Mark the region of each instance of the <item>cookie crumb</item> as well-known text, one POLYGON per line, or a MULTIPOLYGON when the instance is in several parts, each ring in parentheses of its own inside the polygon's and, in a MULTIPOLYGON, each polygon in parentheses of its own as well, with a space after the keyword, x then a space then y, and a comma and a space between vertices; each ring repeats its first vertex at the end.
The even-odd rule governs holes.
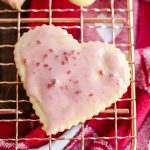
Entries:
POLYGON ((74 94, 79 94, 83 92, 80 91, 75 91, 74 94))
POLYGON ((113 76, 113 74, 111 72, 109 75, 109 78, 112 78, 113 76))
POLYGON ((38 62, 37 61, 36 66, 39 66, 41 64, 38 62))
POLYGON ((47 87, 49 88, 53 87, 56 83, 56 79, 51 79, 48 83, 47 87))
POLYGON ((98 71, 98 72, 101 77, 103 75, 103 71, 101 70, 98 71))
POLYGON ((76 84, 80 82, 79 81, 77 80, 72 83, 76 84))
POLYGON ((53 51, 50 47, 49 52, 51 52, 52 54, 53 51))
POLYGON ((62 60, 61 63, 63 65, 66 63, 62 60))
POLYGON ((47 56, 48 58, 48 54, 44 54, 43 57, 44 60, 47 56))
POLYGON ((39 40, 36 41, 37 44, 41 44, 41 41, 39 40))
POLYGON ((65 73, 70 74, 71 72, 71 70, 69 70, 65 73))
POLYGON ((44 64, 44 67, 48 67, 48 64, 44 64))
POLYGON ((59 56, 60 55, 55 55, 56 60, 59 56))
POLYGON ((90 93, 89 95, 90 97, 93 96, 93 93, 90 93))
POLYGON ((23 58, 23 62, 25 65, 27 61, 26 57, 24 60, 23 58))

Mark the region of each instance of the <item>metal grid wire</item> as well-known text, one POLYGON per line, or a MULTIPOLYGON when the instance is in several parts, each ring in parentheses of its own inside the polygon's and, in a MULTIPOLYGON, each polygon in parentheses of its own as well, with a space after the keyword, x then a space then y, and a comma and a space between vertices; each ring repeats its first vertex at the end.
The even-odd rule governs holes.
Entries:
MULTIPOLYGON (((84 141, 88 139, 94 140, 105 139, 107 140, 114 139, 115 147, 116 150, 118 149, 118 140, 129 138, 133 139, 132 140, 131 149, 136 149, 136 118, 135 95, 135 77, 134 54, 134 48, 133 25, 133 15, 132 0, 127 0, 127 8, 115 8, 114 5, 115 0, 110 0, 111 8, 105 8, 101 9, 97 8, 89 9, 91 8, 85 8, 81 7, 80 9, 52 9, 52 0, 49 0, 49 9, 39 9, 41 10, 33 9, 27 9, 11 10, 5 9, 0 11, 0 13, 17 13, 17 18, 0 18, 0 23, 6 24, 13 23, 17 23, 17 26, 13 26, 5 27, 0 25, 0 30, 13 30, 13 29, 17 30, 17 39, 21 38, 20 37, 21 29, 29 29, 32 27, 26 26, 22 26, 21 23, 32 23, 39 22, 52 24, 53 23, 80 23, 80 25, 70 26, 63 26, 63 28, 68 29, 77 28, 81 30, 81 39, 80 43, 84 41, 84 23, 111 23, 111 27, 108 27, 112 29, 112 44, 117 46, 128 47, 129 61, 130 66, 131 70, 131 98, 122 99, 122 101, 128 101, 131 105, 131 115, 128 117, 124 117, 120 115, 129 113, 129 109, 124 108, 122 109, 117 108, 117 104, 118 103, 114 104, 114 109, 108 109, 101 113, 114 114, 114 117, 91 118, 94 120, 99 120, 97 121, 106 120, 114 120, 115 135, 111 137, 92 137, 84 138, 84 122, 82 125, 82 134, 81 138, 70 138, 66 139, 62 138, 50 138, 52 137, 42 139, 38 138, 18 138, 18 123, 28 121, 38 121, 38 119, 25 119, 19 118, 19 113, 21 113, 19 109, 19 103, 26 102, 30 101, 19 99, 19 85, 22 84, 19 79, 18 72, 16 72, 16 81, 0 81, 0 85, 15 85, 16 89, 16 100, 10 100, 0 99, 0 104, 5 103, 16 103, 16 110, 13 112, 13 110, 9 113, 13 113, 15 112, 16 118, 14 119, 8 119, 2 118, 0 121, 7 122, 16 122, 16 137, 13 139, 4 139, 10 141, 16 141, 16 150, 18 149, 18 141, 27 140, 49 140, 49 150, 51 147, 52 141, 57 140, 82 140, 82 150, 84 150, 84 141), (122 27, 128 29, 128 43, 121 43, 115 44, 115 35, 116 23, 123 23, 125 22, 128 24, 122 27), (118 120, 125 120, 123 121, 130 120, 131 122, 131 129, 132 133, 131 136, 119 136, 117 131, 118 129, 118 120), (80 14, 80 18, 52 18, 52 13, 59 12, 74 12, 79 10, 80 14), (111 18, 84 18, 83 13, 89 11, 100 12, 107 12, 111 13, 111 18), (49 12, 49 18, 21 18, 21 14, 27 12, 49 12), (128 19, 124 18, 115 17, 115 12, 126 12, 128 16, 128 19)), ((16 65, 13 63, 6 63, 0 62, 0 66, 7 67, 12 67, 16 65)), ((14 45, 4 44, 0 45, 0 49, 3 48, 14 48, 14 45)), ((89 25, 89 28, 93 29, 97 26, 89 25)), ((109 28, 103 25, 98 28, 109 28)), ((9 109, 4 109, 8 114, 10 110, 9 109)))

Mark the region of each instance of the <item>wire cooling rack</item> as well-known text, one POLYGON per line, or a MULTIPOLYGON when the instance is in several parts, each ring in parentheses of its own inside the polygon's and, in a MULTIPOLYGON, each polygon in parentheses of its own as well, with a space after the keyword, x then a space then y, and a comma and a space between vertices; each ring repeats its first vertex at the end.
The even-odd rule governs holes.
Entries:
MULTIPOLYGON (((81 39, 80 43, 84 41, 84 33, 85 23, 111 23, 111 27, 108 27, 112 29, 112 44, 122 47, 128 47, 128 58, 131 70, 131 98, 122 99, 122 101, 126 101, 130 104, 131 108, 131 112, 129 113, 129 108, 118 108, 116 102, 113 109, 108 109, 101 113, 109 114, 113 114, 113 117, 109 117, 95 118, 94 119, 99 121, 104 120, 112 120, 115 122, 110 125, 115 127, 114 128, 115 133, 114 136, 110 137, 105 136, 96 138, 92 137, 87 137, 92 140, 103 139, 108 140, 113 139, 116 150, 118 149, 118 141, 123 139, 130 138, 132 142, 131 149, 136 150, 136 110, 135 97, 136 99, 135 92, 135 77, 134 54, 134 47, 133 24, 133 13, 132 0, 126 0, 127 6, 126 8, 115 8, 114 6, 115 0, 110 0, 110 8, 85 8, 81 7, 80 9, 74 9, 70 8, 64 9, 58 8, 60 9, 52 9, 52 0, 49 0, 49 9, 21 9, 17 10, 7 9, 0 9, 0 15, 7 13, 14 13, 18 16, 13 18, 0 17, 0 30, 4 31, 16 30, 17 38, 18 40, 20 37, 21 31, 25 29, 30 29, 30 27, 26 25, 21 25, 24 23, 34 23, 38 22, 51 24, 54 23, 78 23, 81 25, 69 26, 62 26, 66 29, 70 29, 77 28, 81 30, 81 39), (115 35, 116 23, 123 23, 126 22, 126 26, 121 27, 128 29, 128 43, 115 43, 115 35), (126 136, 124 133, 122 136, 118 135, 118 120, 128 121, 127 120, 131 122, 131 130, 132 132, 130 136, 126 136), (80 12, 80 18, 52 18, 52 14, 56 12, 74 12, 76 11, 80 12), (83 13, 89 11, 100 12, 109 12, 111 15, 111 17, 103 18, 84 18, 83 13), (50 17, 44 18, 32 18, 22 17, 22 14, 30 12, 48 12, 50 17), (127 18, 119 17, 115 17, 115 12, 126 12, 128 17, 127 18), (126 117, 122 114, 129 114, 131 116, 126 117), (5 24, 10 24, 9 26, 5 26, 5 24)), ((4 80, 0 81, 0 86, 7 85, 15 85, 15 99, 5 99, 5 97, 1 97, 0 101, 0 105, 7 103, 15 103, 15 109, 7 108, 8 109, 0 108, 0 114, 15 114, 15 119, 8 119, 4 117, 0 119, 0 122, 16 122, 16 135, 14 139, 10 138, 6 139, 1 139, 8 141, 15 141, 16 145, 16 150, 18 149, 18 141, 25 140, 49 140, 49 150, 51 147, 52 141, 59 140, 74 140, 70 138, 68 139, 54 138, 50 138, 52 137, 42 139, 36 138, 19 138, 18 133, 18 123, 28 121, 38 121, 38 119, 35 120, 31 119, 23 119, 18 116, 23 112, 19 108, 20 103, 29 103, 29 101, 19 98, 19 85, 22 84, 19 79, 18 73, 16 70, 15 80, 9 80, 11 81, 4 80)), ((2 63, 0 59, 0 67, 11 68, 15 66, 14 62, 3 62, 2 63)), ((9 44, 1 43, 0 48, 4 50, 9 49, 13 50, 15 44, 9 44)), ((87 138, 84 138, 84 124, 82 124, 82 135, 80 139, 77 139, 82 141, 82 150, 84 150, 84 142, 87 138)), ((107 26, 103 25, 98 27, 101 28, 107 29, 107 26)), ((91 25, 90 24, 89 28, 93 29, 96 27, 91 25)), ((7 91, 1 90, 2 93, 5 93, 7 91)))

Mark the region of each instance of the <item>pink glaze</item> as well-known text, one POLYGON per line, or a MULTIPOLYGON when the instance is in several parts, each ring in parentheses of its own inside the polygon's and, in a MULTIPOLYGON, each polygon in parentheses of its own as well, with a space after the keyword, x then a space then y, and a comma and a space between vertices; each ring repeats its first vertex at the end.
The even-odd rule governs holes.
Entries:
POLYGON ((129 84, 129 69, 126 61, 122 59, 121 52, 113 47, 99 42, 93 42, 80 44, 64 31, 57 28, 53 26, 49 27, 44 26, 37 30, 33 30, 29 33, 25 34, 16 47, 19 47, 21 60, 26 60, 25 66, 26 70, 26 75, 24 83, 28 95, 36 97, 43 109, 46 115, 48 123, 47 134, 53 133, 57 129, 64 126, 70 122, 79 122, 85 116, 89 115, 98 108, 105 107, 109 106, 114 100, 113 98, 120 98, 122 94, 126 91, 126 89, 129 84))

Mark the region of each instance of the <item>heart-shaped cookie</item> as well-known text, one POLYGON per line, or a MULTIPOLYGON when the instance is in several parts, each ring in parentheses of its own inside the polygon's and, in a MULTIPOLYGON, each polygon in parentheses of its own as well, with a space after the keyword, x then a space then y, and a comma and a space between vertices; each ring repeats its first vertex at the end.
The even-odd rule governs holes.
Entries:
POLYGON ((113 103, 125 93, 130 81, 130 69, 125 57, 120 50, 111 45, 98 42, 80 43, 64 30, 59 27, 43 25, 27 32, 21 37, 15 47, 15 51, 14 52, 16 65, 27 93, 40 120, 43 124, 43 128, 47 134, 54 134, 60 131, 62 131, 88 119, 102 111, 113 103))
POLYGON ((12 8, 16 9, 19 9, 23 4, 25 0, 1 0, 4 2, 7 4, 9 4, 12 8))
POLYGON ((83 0, 69 0, 70 2, 78 6, 88 6, 94 3, 96 0, 85 0, 87 1, 83 0))

